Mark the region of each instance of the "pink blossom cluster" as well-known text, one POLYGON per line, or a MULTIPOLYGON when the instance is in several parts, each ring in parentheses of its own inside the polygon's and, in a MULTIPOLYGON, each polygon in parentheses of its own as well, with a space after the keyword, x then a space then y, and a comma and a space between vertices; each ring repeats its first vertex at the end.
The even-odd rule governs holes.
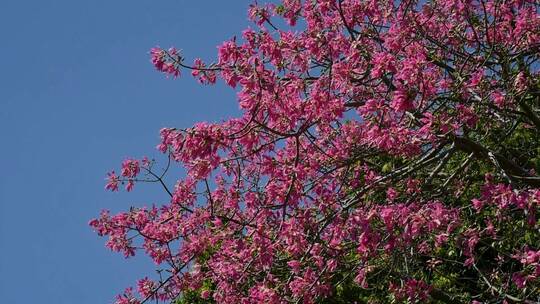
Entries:
POLYGON ((512 278, 514 283, 520 288, 524 288, 528 285, 533 285, 540 276, 540 250, 532 250, 526 248, 524 251, 514 256, 520 261, 524 268, 524 271, 514 273, 512 278))
POLYGON ((403 286, 399 286, 396 284, 391 284, 389 289, 394 295, 397 300, 401 300, 406 299, 412 303, 424 302, 428 300, 431 287, 424 282, 420 280, 413 279, 409 279, 404 282, 403 286))
POLYGON ((182 59, 179 54, 178 50, 174 48, 169 48, 168 50, 164 50, 158 47, 150 49, 151 61, 157 70, 167 74, 171 75, 176 78, 180 75, 180 63, 182 59))
POLYGON ((467 283, 482 291, 476 296, 468 288, 460 299, 491 300, 527 298, 539 275, 538 220, 540 186, 535 172, 522 158, 508 159, 496 141, 507 138, 502 135, 525 124, 528 128, 540 128, 535 112, 525 106, 539 75, 537 47, 540 42, 539 3, 528 1, 474 1, 440 0, 430 1, 284 0, 278 5, 251 5, 248 13, 255 26, 219 46, 216 63, 207 64, 196 58, 193 66, 186 66, 177 49, 151 49, 151 61, 157 70, 176 77, 184 67, 202 84, 213 84, 219 79, 235 90, 242 116, 217 123, 200 122, 189 128, 162 128, 157 149, 168 157, 165 170, 156 170, 148 159, 127 159, 121 164, 120 177, 113 171, 108 174, 106 188, 116 192, 123 183, 130 192, 135 182, 151 182, 162 188, 171 198, 159 205, 138 207, 113 215, 106 211, 89 223, 99 235, 109 237, 106 246, 129 257, 141 252, 150 257, 163 275, 154 279, 144 278, 117 298, 117 304, 175 300, 192 293, 205 300, 220 303, 313 303, 338 294, 339 284, 352 284, 363 293, 374 292, 372 286, 384 286, 387 300, 418 302, 438 301, 446 292, 433 277, 441 271, 467 272, 467 283), (164 177, 171 167, 186 174, 171 186, 164 177), (506 236, 515 232, 520 246, 506 236))

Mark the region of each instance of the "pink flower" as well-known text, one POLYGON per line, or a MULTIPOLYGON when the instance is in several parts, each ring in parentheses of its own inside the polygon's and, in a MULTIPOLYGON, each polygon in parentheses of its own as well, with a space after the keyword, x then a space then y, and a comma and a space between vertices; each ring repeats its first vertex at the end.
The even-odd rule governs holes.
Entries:
POLYGON ((175 48, 171 48, 167 51, 157 47, 151 49, 150 53, 151 55, 151 61, 157 70, 171 75, 176 78, 180 75, 180 71, 178 65, 181 60, 178 52, 175 48))
POLYGON ((474 209, 478 211, 480 211, 484 205, 484 202, 481 200, 474 198, 476 199, 472 199, 471 202, 473 206, 474 209))
POLYGON ((393 187, 389 187, 386 193, 388 201, 392 202, 397 198, 398 194, 398 193, 393 187))
POLYGON ((131 288, 127 288, 122 295, 118 295, 116 298, 115 304, 140 304, 140 301, 133 296, 133 288, 129 287, 131 288))
POLYGON ((501 108, 505 106, 505 98, 504 94, 500 91, 493 91, 495 92, 491 93, 491 96, 495 105, 501 108))
POLYGON ((387 53, 378 53, 376 54, 375 54, 372 60, 373 68, 371 72, 371 76, 375 78, 380 78, 383 74, 388 73, 394 73, 396 72, 395 63, 395 59, 391 54, 387 53))
POLYGON ((523 273, 517 272, 512 275, 512 280, 516 285, 519 288, 525 288, 527 283, 527 277, 522 274, 523 273))
POLYGON ((215 71, 208 69, 201 59, 197 58, 194 63, 192 72, 192 76, 197 78, 200 83, 203 84, 214 84, 216 81, 216 75, 215 71))
POLYGON ((485 73, 483 69, 481 69, 472 74, 467 84, 470 88, 477 89, 477 87, 481 82, 483 80, 484 76, 485 73))
POLYGON ((148 157, 144 156, 142 160, 142 166, 146 168, 149 168, 152 162, 148 157))
POLYGON ((163 65, 165 62, 165 51, 157 47, 150 49, 151 59, 151 61, 157 69, 161 71, 163 69, 163 65))
POLYGON ((210 291, 208 290, 203 290, 201 293, 201 298, 204 299, 209 299, 211 295, 210 291))
POLYGON ((112 171, 106 174, 108 175, 107 179, 107 183, 105 187, 107 190, 114 191, 118 191, 118 187, 119 179, 117 175, 116 175, 114 171, 112 171))
POLYGON ((367 272, 366 268, 360 268, 362 269, 358 270, 356 277, 354 278, 354 282, 364 289, 369 287, 367 281, 367 272))
POLYGON ((132 159, 126 159, 122 164, 122 168, 121 175, 125 177, 134 178, 140 171, 139 161, 132 159))
POLYGON ((287 265, 292 268, 293 273, 298 274, 300 273, 300 269, 301 265, 299 261, 295 260, 293 260, 288 262, 287 261, 287 265))
POLYGON ((145 278, 138 281, 137 285, 137 289, 139 293, 143 298, 147 298, 148 297, 150 298, 154 295, 155 291, 156 284, 152 281, 145 277, 145 278))
POLYGON ((522 92, 526 90, 528 85, 528 81, 526 76, 525 73, 521 72, 519 72, 516 76, 514 82, 514 86, 518 92, 522 92))
POLYGON ((130 192, 130 190, 131 192, 134 186, 134 181, 130 179, 130 181, 129 179, 126 185, 126 191, 130 192))
POLYGON ((409 92, 402 88, 400 88, 394 92, 394 96, 392 100, 391 106, 395 111, 399 111, 401 112, 410 110, 414 108, 414 106, 413 99, 409 96, 409 92))

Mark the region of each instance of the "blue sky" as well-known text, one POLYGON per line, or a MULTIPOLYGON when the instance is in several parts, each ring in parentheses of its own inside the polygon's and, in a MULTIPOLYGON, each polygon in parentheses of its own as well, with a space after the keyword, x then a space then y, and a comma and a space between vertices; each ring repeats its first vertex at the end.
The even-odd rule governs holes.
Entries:
POLYGON ((177 80, 167 79, 152 68, 147 51, 156 44, 166 48, 173 45, 183 50, 187 58, 215 59, 217 45, 246 28, 248 0, 222 1, 211 0, 189 1, 182 0, 136 1, 2 0, 0 4, 0 123, 0 163, 2 170, 0 177, 0 302, 14 304, 22 303, 81 304, 112 303, 114 295, 155 269, 147 257, 141 256, 128 260, 104 247, 104 239, 97 236, 86 224, 104 208, 119 211, 134 206, 163 202, 167 197, 151 185, 141 185, 132 193, 112 193, 104 191, 104 179, 107 171, 118 167, 125 157, 157 156, 158 130, 163 127, 188 127, 198 121, 215 121, 236 115, 238 110, 234 92, 224 86, 202 87, 189 74, 177 80))

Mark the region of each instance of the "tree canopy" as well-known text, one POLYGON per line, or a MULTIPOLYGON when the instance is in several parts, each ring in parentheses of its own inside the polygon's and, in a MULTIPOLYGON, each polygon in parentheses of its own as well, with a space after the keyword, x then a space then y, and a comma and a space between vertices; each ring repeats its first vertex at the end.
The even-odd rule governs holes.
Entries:
POLYGON ((158 70, 174 78, 187 71, 205 86, 221 80, 237 91, 241 116, 218 123, 202 122, 188 128, 162 128, 158 149, 164 154, 165 169, 149 158, 123 160, 120 173, 110 172, 106 188, 115 192, 123 185, 128 192, 140 182, 154 182, 171 196, 161 206, 137 206, 116 215, 106 211, 89 223, 100 236, 108 236, 107 246, 129 257, 139 251, 151 257, 159 267, 159 278, 144 278, 116 298, 118 304, 155 302, 188 303, 467 303, 534 302, 540 299, 540 223, 537 217, 540 201, 540 5, 539 1, 499 0, 374 1, 352 0, 284 0, 278 3, 250 5, 248 14, 254 25, 221 45, 214 63, 195 59, 191 65, 178 49, 151 49, 151 61, 158 70), (170 186, 163 179, 171 167, 184 168, 187 175, 170 186))

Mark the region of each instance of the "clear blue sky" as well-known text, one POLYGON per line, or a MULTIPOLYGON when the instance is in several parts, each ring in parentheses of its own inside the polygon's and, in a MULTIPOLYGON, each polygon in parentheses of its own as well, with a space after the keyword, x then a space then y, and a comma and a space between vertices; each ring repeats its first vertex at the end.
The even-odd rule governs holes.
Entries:
POLYGON ((124 260, 120 254, 110 252, 104 245, 105 239, 98 237, 86 224, 104 208, 119 211, 134 205, 160 203, 167 197, 150 185, 137 187, 132 194, 105 192, 104 179, 107 170, 117 168, 124 157, 157 156, 158 130, 163 127, 187 127, 198 121, 215 121, 235 115, 238 110, 234 92, 222 86, 202 87, 188 74, 178 80, 169 80, 154 70, 149 61, 148 50, 155 45, 166 47, 174 45, 182 49, 187 57, 215 58, 217 44, 239 33, 248 25, 246 9, 251 1, 183 0, 138 1, 2 0, 0 4, 0 162, 2 170, 0 177, 0 303, 98 304, 111 302, 116 294, 146 274, 152 274, 153 266, 147 257, 124 260))

